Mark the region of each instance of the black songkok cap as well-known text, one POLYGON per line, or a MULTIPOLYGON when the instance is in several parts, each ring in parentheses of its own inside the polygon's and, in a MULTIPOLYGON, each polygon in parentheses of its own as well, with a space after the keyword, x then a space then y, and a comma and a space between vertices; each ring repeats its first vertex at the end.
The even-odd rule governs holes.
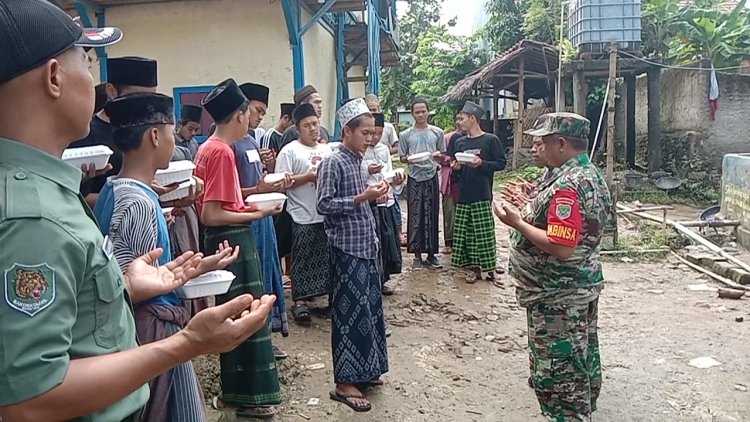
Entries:
POLYGON ((245 96, 249 101, 259 101, 267 106, 269 99, 269 93, 270 91, 268 87, 262 85, 251 83, 245 83, 240 85, 240 89, 245 96))
POLYGON ((222 121, 237 111, 240 107, 247 99, 242 92, 234 80, 230 78, 222 82, 213 88, 202 100, 202 104, 215 121, 219 122, 222 121))
POLYGON ((375 126, 378 127, 384 127, 385 119, 384 114, 380 113, 373 113, 373 116, 375 120, 375 126))
POLYGON ((201 106, 191 105, 183 105, 181 108, 181 120, 184 121, 191 122, 200 123, 202 115, 203 108, 201 106))
POLYGON ((467 101, 461 111, 461 113, 473 115, 478 119, 476 120, 480 120, 485 116, 485 111, 482 107, 475 103, 471 101, 467 101))
POLYGON ((295 104, 289 103, 282 103, 280 107, 281 107, 281 117, 287 116, 291 117, 293 112, 295 108, 295 104))
POLYGON ((292 114, 293 122, 297 125, 305 118, 314 116, 317 117, 317 114, 313 106, 309 104, 304 104, 297 106, 294 110, 292 114))
POLYGON ((157 72, 157 63, 155 60, 141 57, 121 57, 119 58, 111 58, 107 60, 107 82, 113 84, 153 88, 158 85, 157 72))
POLYGON ((312 85, 307 85, 295 92, 294 97, 294 101, 296 105, 300 105, 302 101, 309 97, 309 96, 318 92, 312 85))
POLYGON ((109 119, 114 130, 158 124, 174 124, 174 114, 173 99, 166 95, 155 93, 133 93, 108 101, 104 108, 109 119))

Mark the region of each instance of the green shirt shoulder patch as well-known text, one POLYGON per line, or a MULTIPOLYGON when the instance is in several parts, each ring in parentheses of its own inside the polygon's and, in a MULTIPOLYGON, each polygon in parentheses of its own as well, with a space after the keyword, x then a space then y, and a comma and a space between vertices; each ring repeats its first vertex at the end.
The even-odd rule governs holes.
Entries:
POLYGON ((31 317, 33 317, 51 305, 55 299, 55 270, 47 264, 29 265, 15 264, 4 272, 5 294, 6 301, 10 307, 31 317))

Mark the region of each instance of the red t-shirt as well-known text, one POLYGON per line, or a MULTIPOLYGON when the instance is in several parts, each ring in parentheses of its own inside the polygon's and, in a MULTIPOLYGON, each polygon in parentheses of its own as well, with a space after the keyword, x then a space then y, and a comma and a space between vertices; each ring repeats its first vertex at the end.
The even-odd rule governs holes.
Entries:
POLYGON ((241 191, 234 153, 230 146, 218 138, 211 137, 199 148, 195 160, 196 168, 194 174, 205 182, 204 193, 196 202, 198 213, 202 215, 203 203, 212 201, 221 202, 223 209, 233 212, 244 212, 244 203, 241 191))

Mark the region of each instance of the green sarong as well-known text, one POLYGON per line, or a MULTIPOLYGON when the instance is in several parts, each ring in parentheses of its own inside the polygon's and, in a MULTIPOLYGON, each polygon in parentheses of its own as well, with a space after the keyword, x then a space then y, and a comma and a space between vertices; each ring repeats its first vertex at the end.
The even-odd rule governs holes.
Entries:
POLYGON ((454 225, 452 264, 454 267, 473 268, 479 268, 483 271, 494 271, 496 266, 496 242, 495 229, 491 201, 481 201, 468 204, 457 204, 454 225))
MULTIPOLYGON (((281 403, 281 396, 276 363, 271 344, 271 333, 266 323, 260 330, 231 352, 220 354, 222 398, 225 402, 237 406, 262 406, 277 405, 281 403)), ((231 246, 240 246, 240 254, 238 260, 225 269, 232 272, 236 277, 227 293, 216 297, 216 304, 220 305, 242 294, 248 293, 259 299, 265 292, 260 271, 260 262, 253 233, 249 225, 239 226, 205 227, 205 251, 216 251, 220 243, 227 240, 231 246)))

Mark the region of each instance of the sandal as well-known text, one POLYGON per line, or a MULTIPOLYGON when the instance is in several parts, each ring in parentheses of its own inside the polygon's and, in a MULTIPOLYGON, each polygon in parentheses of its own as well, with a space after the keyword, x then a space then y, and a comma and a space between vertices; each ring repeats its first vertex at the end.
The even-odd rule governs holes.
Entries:
POLYGON ((452 253, 452 247, 449 247, 447 246, 443 248, 441 253, 447 255, 453 254, 452 253))
POLYGON ((277 412, 277 410, 274 406, 258 406, 256 407, 244 407, 236 411, 236 415, 240 417, 248 418, 265 419, 272 419, 277 412))
POLYGON ((395 294, 395 289, 389 286, 384 284, 381 289, 381 292, 383 296, 391 296, 395 294))
POLYGON ((502 283, 500 277, 499 277, 495 274, 492 273, 494 272, 489 272, 486 278, 486 280, 490 282, 493 286, 500 288, 504 288, 505 287, 502 283))
POLYGON ((285 275, 283 276, 282 277, 282 284, 284 289, 287 290, 292 290, 291 279, 289 276, 285 275))
POLYGON ((366 399, 363 394, 347 394, 341 393, 336 390, 332 390, 329 394, 331 400, 339 402, 344 404, 348 406, 356 412, 366 412, 371 410, 371 405, 368 401, 368 404, 364 406, 358 406, 349 399, 366 399))
POLYGON ((506 273, 506 271, 505 269, 501 267, 497 267, 495 270, 496 275, 497 274, 501 274, 501 275, 506 273))
POLYGON ((311 314, 309 309, 306 304, 295 304, 292 308, 292 315, 295 321, 300 322, 311 322, 311 314))
POLYGON ((272 348, 275 360, 282 360, 288 358, 288 353, 287 353, 276 346, 272 344, 272 348))

